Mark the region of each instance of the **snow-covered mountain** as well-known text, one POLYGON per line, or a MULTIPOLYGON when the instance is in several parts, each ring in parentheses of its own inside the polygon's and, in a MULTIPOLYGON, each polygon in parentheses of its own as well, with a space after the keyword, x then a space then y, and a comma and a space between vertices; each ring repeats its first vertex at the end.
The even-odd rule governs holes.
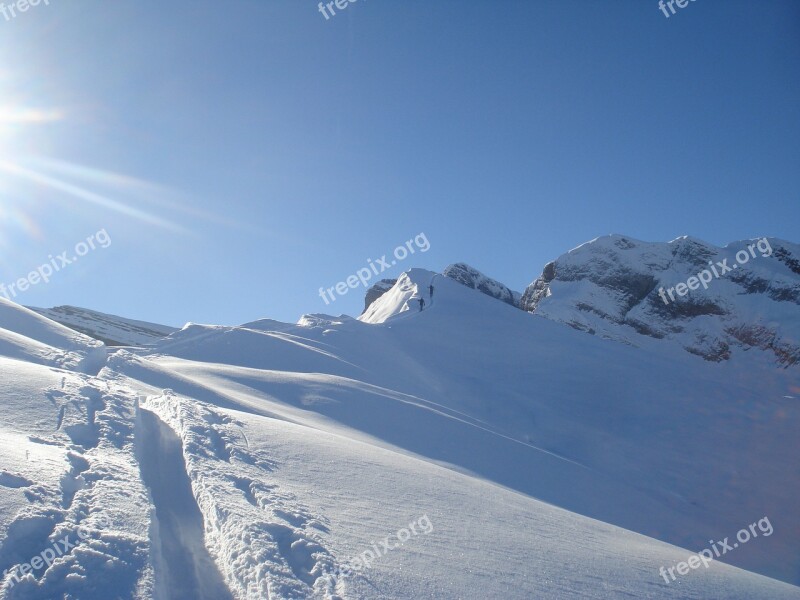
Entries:
POLYGON ((783 240, 766 238, 735 242, 721 248, 686 236, 667 243, 649 243, 618 235, 609 235, 586 243, 546 265, 541 275, 524 292, 521 307, 525 310, 590 333, 639 346, 652 339, 670 340, 692 353, 711 361, 725 361, 735 353, 755 348, 767 351, 777 365, 788 366, 800 363, 800 246, 783 240))
MULTIPOLYGON (((786 366, 800 363, 800 246, 774 237, 734 242, 722 248, 685 236, 668 243, 650 243, 619 235, 609 235, 587 242, 544 266, 542 272, 521 295, 464 263, 449 266, 443 273, 447 277, 511 305, 591 334, 637 346, 647 345, 654 340, 665 340, 707 360, 716 362, 729 359, 732 353, 757 348, 768 351, 777 365, 786 366)), ((368 305, 387 291, 384 286, 380 293, 368 297, 368 305)))
POLYGON ((30 307, 30 309, 54 321, 88 336, 101 341, 110 346, 136 346, 148 344, 165 337, 178 330, 173 327, 129 319, 92 310, 70 306, 59 306, 52 308, 42 308, 30 307))
MULTIPOLYGON (((772 347, 736 347, 724 361, 707 361, 685 351, 670 338, 658 339, 590 312, 607 331, 593 336, 575 325, 570 303, 581 293, 598 303, 626 298, 595 271, 587 275, 588 295, 563 257, 547 268, 536 304, 526 290, 528 313, 485 292, 498 287, 476 285, 415 268, 377 292, 361 317, 305 315, 296 325, 265 319, 234 327, 191 325, 140 348, 110 348, 17 305, 0 300, 0 552, 0 598, 271 598, 369 599, 758 598, 800 598, 800 437, 800 387, 797 364, 778 362, 772 347), (725 539, 732 550, 670 581, 660 573, 725 539), (733 542, 742 528, 751 532, 746 543, 733 542)), ((758 305, 784 340, 797 318, 779 298, 798 277, 777 267, 765 290, 730 299, 731 315, 758 305)), ((774 257, 782 247, 787 261, 798 255, 791 245, 773 243, 774 257)), ((613 267, 616 250, 598 254, 613 267)), ((625 290, 630 273, 618 265, 625 290)))

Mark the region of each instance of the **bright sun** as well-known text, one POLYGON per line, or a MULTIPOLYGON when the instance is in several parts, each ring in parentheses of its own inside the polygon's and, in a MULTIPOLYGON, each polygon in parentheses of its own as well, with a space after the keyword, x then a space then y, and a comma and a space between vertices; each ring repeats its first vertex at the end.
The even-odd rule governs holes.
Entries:
POLYGON ((0 104, 0 157, 8 157, 13 150, 12 145, 16 138, 20 138, 29 127, 54 122, 63 119, 63 112, 57 109, 46 109, 10 104, 0 104))

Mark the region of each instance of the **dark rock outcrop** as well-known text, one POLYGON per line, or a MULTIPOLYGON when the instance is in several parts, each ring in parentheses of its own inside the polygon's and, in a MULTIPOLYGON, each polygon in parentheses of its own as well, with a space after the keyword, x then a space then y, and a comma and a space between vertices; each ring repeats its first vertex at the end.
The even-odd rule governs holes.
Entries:
POLYGON ((444 270, 443 275, 465 286, 476 290, 501 301, 519 308, 520 294, 512 290, 503 284, 493 279, 488 277, 479 271, 464 263, 456 263, 449 266, 444 270))

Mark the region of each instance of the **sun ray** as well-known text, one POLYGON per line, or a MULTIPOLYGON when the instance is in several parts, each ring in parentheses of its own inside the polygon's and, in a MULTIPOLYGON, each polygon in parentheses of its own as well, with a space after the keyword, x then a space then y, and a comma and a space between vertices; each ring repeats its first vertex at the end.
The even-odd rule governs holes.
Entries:
POLYGON ((234 226, 238 224, 221 216, 195 207, 189 206, 178 200, 183 194, 167 187, 127 175, 63 161, 39 156, 33 156, 17 162, 17 164, 34 165, 40 169, 57 173, 73 179, 78 179, 119 192, 134 194, 137 199, 164 207, 195 217, 221 224, 226 224, 234 226))
POLYGON ((162 218, 86 189, 79 186, 48 175, 31 170, 9 161, 0 159, 0 171, 60 192, 81 200, 106 208, 119 213, 153 225, 167 229, 184 233, 189 233, 186 229, 162 218))

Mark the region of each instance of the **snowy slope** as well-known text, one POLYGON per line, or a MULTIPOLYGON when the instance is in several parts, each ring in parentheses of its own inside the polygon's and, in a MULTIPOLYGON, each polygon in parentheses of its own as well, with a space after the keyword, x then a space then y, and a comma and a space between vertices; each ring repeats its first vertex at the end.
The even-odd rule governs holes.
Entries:
POLYGON ((97 370, 105 363, 105 346, 101 343, 47 319, 30 310, 4 299, 0 298, 0 356, 36 363, 83 371, 97 370))
POLYGON ((414 269, 401 276, 359 319, 308 314, 295 325, 262 319, 239 327, 190 325, 149 347, 109 350, 109 357, 85 375, 72 363, 43 363, 39 344, 76 359, 100 345, 9 303, 1 334, 17 342, 0 346, 0 438, 6 446, 0 479, 0 570, 12 571, 66 535, 87 537, 50 567, 17 580, 8 572, 0 589, 1 598, 53 598, 67 592, 78 598, 585 598, 800 598, 800 588, 763 576, 800 581, 797 432, 799 421, 797 367, 775 368, 770 350, 755 349, 720 363, 707 362, 657 340, 640 348, 600 338, 522 311, 432 272, 414 269), (668 585, 658 572, 768 515, 775 529, 668 585), (360 555, 370 561, 370 567, 335 577, 360 555), (414 530, 401 546, 393 547, 401 530, 414 530), (422 294, 428 303, 422 313, 416 301, 422 294))
POLYGON ((365 295, 365 301, 364 312, 368 309, 371 304, 386 292, 390 290, 396 284, 396 279, 383 279, 370 286, 365 295))
POLYGON ((29 307, 34 311, 52 320, 105 343, 110 346, 135 346, 148 344, 167 336, 176 331, 176 328, 152 323, 134 320, 77 307, 67 306, 61 306, 52 308, 43 308, 29 307))
POLYGON ((24 407, 13 398, 30 397, 41 425, 20 432, 3 457, 3 529, 10 532, 0 552, 4 570, 25 561, 65 536, 79 543, 49 569, 14 584, 6 577, 3 598, 55 598, 66 592, 77 598, 137 597, 240 598, 504 598, 625 597, 638 594, 661 598, 798 598, 796 588, 718 563, 675 588, 660 584, 654 568, 687 559, 686 551, 574 514, 435 464, 322 430, 260 415, 260 410, 236 411, 174 395, 153 395, 138 403, 116 382, 60 376, 33 368, 25 373, 28 386, 2 384, 0 390, 13 409, 2 421, 4 435, 31 410, 30 399, 24 407), (59 426, 47 397, 36 389, 56 391, 64 385, 64 404, 92 390, 103 391, 95 418, 96 439, 73 439, 59 426), (372 565, 346 577, 330 575, 363 555, 372 565), (400 547, 398 533, 417 524, 417 531, 400 547))
MULTIPOLYGON (((644 511, 626 506, 634 491, 605 498, 555 497, 553 487, 535 480, 518 489, 582 512, 686 547, 699 547, 719 531, 738 529, 749 511, 759 509, 786 517, 780 558, 761 556, 750 546, 729 558, 734 562, 796 582, 799 561, 796 528, 800 521, 796 501, 800 471, 798 431, 797 371, 769 368, 771 352, 756 350, 716 366, 657 342, 645 350, 602 340, 520 312, 438 277, 433 307, 417 316, 414 299, 434 275, 423 271, 410 271, 361 318, 394 329, 402 322, 406 348, 427 348, 414 369, 406 367, 424 386, 398 382, 395 389, 430 398, 497 426, 504 433, 613 476, 656 500, 644 511), (419 330, 405 321, 415 314, 414 324, 424 324, 419 330)), ((490 465, 494 472, 501 471, 504 461, 490 465)), ((512 476, 519 486, 523 475, 512 476)))

